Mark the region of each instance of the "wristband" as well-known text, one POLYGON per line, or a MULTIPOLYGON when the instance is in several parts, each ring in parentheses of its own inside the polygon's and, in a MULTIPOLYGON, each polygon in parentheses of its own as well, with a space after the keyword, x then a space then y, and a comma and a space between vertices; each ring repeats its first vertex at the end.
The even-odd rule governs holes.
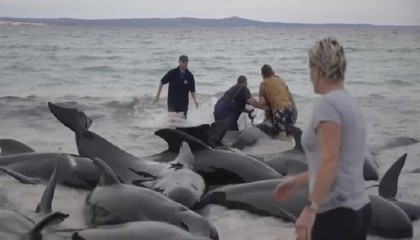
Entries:
POLYGON ((306 202, 306 207, 307 207, 312 210, 317 211, 318 211, 319 207, 314 201, 308 199, 307 204, 306 202))

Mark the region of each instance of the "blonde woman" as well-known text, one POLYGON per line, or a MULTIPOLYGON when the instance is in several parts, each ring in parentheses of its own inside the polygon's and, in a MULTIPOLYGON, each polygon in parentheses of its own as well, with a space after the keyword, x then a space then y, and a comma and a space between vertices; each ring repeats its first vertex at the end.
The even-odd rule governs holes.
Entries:
POLYGON ((300 188, 304 186, 309 186, 309 198, 306 206, 301 213, 295 224, 297 240, 327 240, 331 239, 350 240, 365 240, 371 217, 371 211, 368 194, 365 189, 363 174, 364 151, 366 143, 366 133, 363 115, 356 101, 345 88, 344 84, 346 63, 343 47, 333 38, 327 38, 315 43, 309 50, 309 59, 310 77, 315 93, 322 96, 314 105, 313 114, 308 126, 302 137, 302 143, 308 162, 308 172, 290 178, 277 186, 274 192, 274 197, 280 201, 286 200, 300 188))

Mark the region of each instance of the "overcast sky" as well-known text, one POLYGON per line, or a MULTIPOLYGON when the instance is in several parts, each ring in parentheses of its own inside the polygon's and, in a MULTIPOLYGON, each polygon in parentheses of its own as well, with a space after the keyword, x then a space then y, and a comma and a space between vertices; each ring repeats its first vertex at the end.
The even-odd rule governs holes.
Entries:
POLYGON ((180 17, 215 18, 223 18, 233 16, 265 21, 305 23, 361 23, 395 25, 420 25, 420 0, 0 0, 0 16, 6 17, 36 17, 49 18, 64 17, 90 19, 119 18, 142 18, 157 17, 161 18, 180 17))

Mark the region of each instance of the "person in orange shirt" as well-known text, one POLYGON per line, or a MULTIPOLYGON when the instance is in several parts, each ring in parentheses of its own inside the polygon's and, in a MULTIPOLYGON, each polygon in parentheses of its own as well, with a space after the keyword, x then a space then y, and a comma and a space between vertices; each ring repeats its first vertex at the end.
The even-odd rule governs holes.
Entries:
POLYGON ((259 99, 257 103, 252 104, 253 106, 271 112, 267 115, 271 115, 272 121, 276 129, 279 133, 277 138, 281 140, 290 141, 291 139, 288 133, 289 127, 295 123, 295 116, 294 111, 297 111, 292 107, 292 103, 289 94, 288 86, 286 84, 282 79, 276 76, 271 66, 266 64, 261 67, 261 74, 264 80, 260 83, 259 94, 259 99))

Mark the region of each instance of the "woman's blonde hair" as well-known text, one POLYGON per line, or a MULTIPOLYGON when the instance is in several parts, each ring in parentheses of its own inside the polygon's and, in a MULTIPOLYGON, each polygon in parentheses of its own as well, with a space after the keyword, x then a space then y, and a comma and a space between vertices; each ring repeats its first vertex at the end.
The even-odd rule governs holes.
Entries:
POLYGON ((329 83, 335 83, 344 81, 346 66, 346 61, 343 47, 339 43, 336 39, 330 37, 317 42, 308 50, 309 58, 309 63, 311 67, 314 66, 318 67, 320 71, 321 77, 325 78, 329 83))

